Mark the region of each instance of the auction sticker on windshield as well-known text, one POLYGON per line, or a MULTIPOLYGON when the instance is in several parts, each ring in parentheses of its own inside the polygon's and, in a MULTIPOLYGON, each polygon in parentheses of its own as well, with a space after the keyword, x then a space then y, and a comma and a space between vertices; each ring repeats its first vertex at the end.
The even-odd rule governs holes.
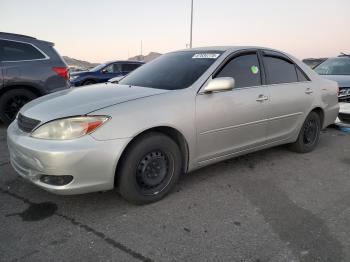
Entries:
POLYGON ((221 54, 209 53, 201 53, 197 54, 194 54, 192 58, 195 59, 201 59, 199 58, 208 59, 215 59, 219 57, 220 55, 221 54))

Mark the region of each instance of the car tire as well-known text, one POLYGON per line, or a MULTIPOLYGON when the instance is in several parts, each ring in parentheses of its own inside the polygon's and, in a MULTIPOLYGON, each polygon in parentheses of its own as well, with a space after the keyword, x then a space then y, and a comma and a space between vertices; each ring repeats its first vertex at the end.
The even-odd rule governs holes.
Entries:
POLYGON ((177 182, 182 170, 182 159, 180 150, 177 144, 169 137, 161 133, 153 132, 140 137, 130 145, 125 152, 124 157, 120 160, 122 165, 118 173, 118 182, 119 192, 123 198, 132 203, 137 204, 145 204, 157 201, 161 199, 170 192, 177 182))
POLYGON ((303 124, 298 136, 298 138, 295 142, 290 145, 290 148, 294 151, 300 153, 306 153, 310 152, 315 149, 319 141, 321 126, 321 120, 319 115, 315 112, 311 112, 307 117, 303 124))
POLYGON ((87 80, 85 81, 84 81, 82 85, 85 86, 86 85, 90 85, 95 84, 97 83, 93 80, 87 80))
POLYGON ((38 97, 37 96, 36 94, 26 89, 13 89, 4 93, 0 98, 0 119, 5 125, 9 125, 15 118, 20 108, 28 102, 38 97))

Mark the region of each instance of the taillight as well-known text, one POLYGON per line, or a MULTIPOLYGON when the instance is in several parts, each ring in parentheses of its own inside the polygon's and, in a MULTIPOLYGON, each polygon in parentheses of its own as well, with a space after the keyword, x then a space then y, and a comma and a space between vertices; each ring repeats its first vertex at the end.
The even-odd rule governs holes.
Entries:
POLYGON ((67 80, 69 80, 69 69, 66 67, 53 67, 52 70, 58 75, 62 77, 67 80))

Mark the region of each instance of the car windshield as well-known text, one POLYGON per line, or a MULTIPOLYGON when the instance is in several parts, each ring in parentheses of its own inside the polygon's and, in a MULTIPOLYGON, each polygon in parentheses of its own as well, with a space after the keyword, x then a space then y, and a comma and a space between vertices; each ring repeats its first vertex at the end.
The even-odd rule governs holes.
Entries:
POLYGON ((192 85, 214 62, 223 52, 221 51, 181 51, 163 55, 160 57, 144 65, 131 73, 121 80, 120 84, 170 90, 184 89, 192 85))
POLYGON ((327 59, 327 60, 316 67, 315 70, 318 74, 323 75, 350 75, 350 58, 344 57, 340 57, 338 58, 333 58, 327 59))
POLYGON ((88 71, 94 72, 98 71, 105 67, 107 65, 103 63, 104 64, 100 64, 93 68, 88 71))

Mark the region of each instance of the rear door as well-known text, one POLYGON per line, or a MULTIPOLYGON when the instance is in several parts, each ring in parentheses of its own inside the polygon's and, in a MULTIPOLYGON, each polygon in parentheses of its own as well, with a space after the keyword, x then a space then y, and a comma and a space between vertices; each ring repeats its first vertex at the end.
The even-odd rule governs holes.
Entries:
POLYGON ((300 128, 300 125, 311 107, 314 99, 314 92, 311 83, 304 72, 289 58, 282 53, 271 51, 261 51, 270 97, 268 111, 268 115, 269 121, 267 129, 267 142, 281 141, 289 138, 294 132, 300 128))
POLYGON ((226 77, 233 77, 236 83, 235 87, 232 91, 216 92, 209 94, 201 93, 197 95, 196 100, 197 149, 198 153, 198 160, 200 163, 223 157, 263 144, 266 138, 268 94, 268 88, 262 84, 260 65, 256 51, 253 51, 236 54, 227 61, 223 67, 213 75, 213 78, 226 77))

